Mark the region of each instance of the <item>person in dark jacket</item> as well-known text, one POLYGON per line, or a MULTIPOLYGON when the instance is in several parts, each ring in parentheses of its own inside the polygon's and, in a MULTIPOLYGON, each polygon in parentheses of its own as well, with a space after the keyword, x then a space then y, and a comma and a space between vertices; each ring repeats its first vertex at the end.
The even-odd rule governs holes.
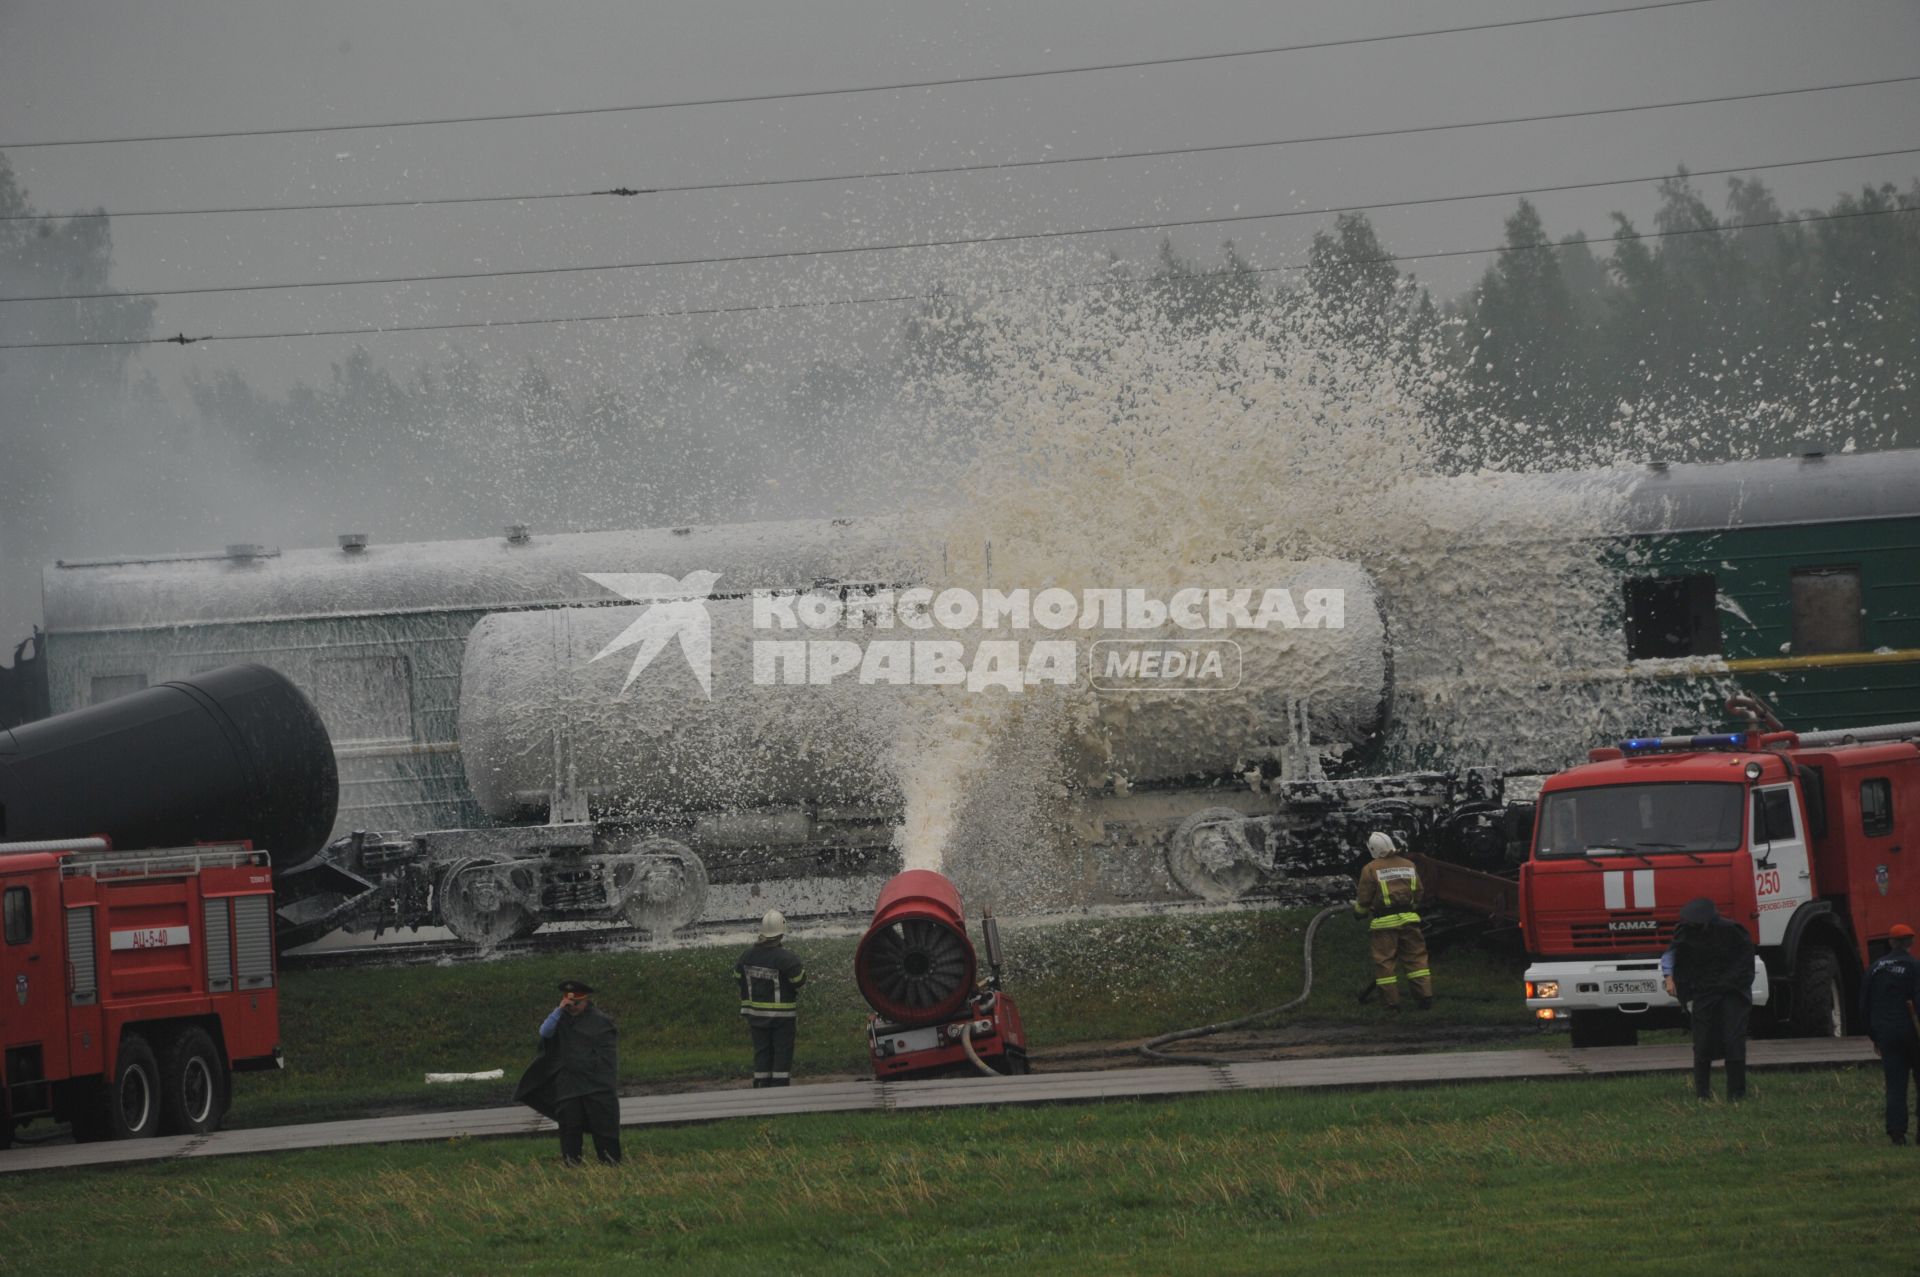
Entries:
POLYGON ((1746 1093, 1746 1050, 1754 976, 1754 944, 1744 925, 1719 915, 1711 899, 1701 897, 1682 907, 1674 934, 1672 977, 1677 998, 1690 1009, 1693 1037, 1693 1077, 1695 1093, 1701 1099, 1712 1099, 1711 1068, 1714 1058, 1725 1058, 1728 1100, 1742 1100, 1746 1093))
POLYGON ((539 1054, 516 1086, 514 1098, 557 1123, 563 1164, 573 1167, 582 1164, 583 1134, 591 1132, 596 1154, 601 1164, 618 1165, 622 1158, 619 1130, 617 1030, 611 1018, 592 1004, 593 988, 578 980, 561 981, 562 1002, 549 1014, 539 1030, 539 1054))
POLYGON ((1889 932, 1890 949, 1870 966, 1862 983, 1860 1014, 1882 1063, 1885 1083, 1885 1130, 1894 1145, 1907 1145, 1909 1111, 1906 1092, 1910 1080, 1920 1087, 1920 997, 1920 963, 1913 956, 1914 927, 1897 923, 1889 932))
POLYGON ((739 990, 741 1015, 747 1019, 753 1050, 753 1088, 789 1086, 797 1028, 797 998, 806 976, 801 958, 783 946, 787 924, 780 910, 769 910, 765 915, 755 944, 739 957, 734 967, 739 990))

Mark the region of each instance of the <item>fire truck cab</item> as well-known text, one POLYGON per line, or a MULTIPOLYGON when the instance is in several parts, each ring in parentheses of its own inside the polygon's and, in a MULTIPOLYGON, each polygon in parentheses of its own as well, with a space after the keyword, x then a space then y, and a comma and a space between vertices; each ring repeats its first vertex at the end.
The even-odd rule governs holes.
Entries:
POLYGON ((0 1148, 11 1141, 15 1128, 36 1119, 71 1122, 75 1139, 136 1138, 161 1133, 200 1134, 218 1128, 227 1108, 232 1071, 280 1066, 271 874, 267 854, 240 843, 116 853, 99 838, 74 841, 0 844, 0 1052, 0 1148))
POLYGON ((1640 1028, 1684 1024, 1683 1009, 1665 991, 1660 964, 1682 905, 1697 897, 1711 898, 1721 914, 1746 925, 1757 946, 1754 999, 1773 1024, 1801 1035, 1841 1035, 1866 965, 1884 949, 1891 925, 1920 917, 1920 747, 1911 738, 1915 724, 1850 733, 1763 732, 1637 739, 1590 752, 1590 762, 1552 777, 1542 787, 1530 857, 1520 873, 1521 924, 1531 962, 1525 974, 1526 1004, 1540 1020, 1570 1019, 1574 1046, 1632 1044, 1640 1028))

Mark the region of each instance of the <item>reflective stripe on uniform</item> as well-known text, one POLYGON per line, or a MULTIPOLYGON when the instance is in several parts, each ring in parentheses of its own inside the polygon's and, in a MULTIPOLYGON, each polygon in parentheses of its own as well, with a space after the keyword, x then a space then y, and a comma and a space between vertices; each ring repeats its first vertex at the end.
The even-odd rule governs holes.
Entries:
POLYGON ((768 1018, 797 1018, 797 1012, 792 1009, 768 1009, 744 1003, 739 1011, 742 1016, 768 1018))
POLYGON ((1375 981, 1376 986, 1389 986, 1397 983, 1398 977, 1394 976, 1378 977, 1375 981))
POLYGON ((1419 914, 1412 912, 1382 915, 1374 918, 1370 924, 1370 929, 1377 930, 1399 927, 1405 925, 1417 925, 1420 921, 1419 914))
POLYGON ((1429 968, 1424 968, 1419 970, 1408 972, 1406 977, 1410 980, 1425 978, 1430 978, 1431 973, 1429 968))
POLYGON ((786 1011, 790 1012, 797 1009, 797 1002, 760 1001, 744 1000, 741 1003, 742 1008, 768 1012, 786 1011))

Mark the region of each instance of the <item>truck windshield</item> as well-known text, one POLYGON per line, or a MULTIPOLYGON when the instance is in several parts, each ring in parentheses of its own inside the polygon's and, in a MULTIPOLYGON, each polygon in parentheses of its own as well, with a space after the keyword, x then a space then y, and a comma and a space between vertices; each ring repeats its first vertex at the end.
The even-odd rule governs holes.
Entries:
POLYGON ((1680 782, 1610 786, 1552 792, 1543 798, 1536 855, 1540 859, 1614 853, 1652 855, 1731 851, 1742 847, 1743 786, 1736 783, 1680 782))

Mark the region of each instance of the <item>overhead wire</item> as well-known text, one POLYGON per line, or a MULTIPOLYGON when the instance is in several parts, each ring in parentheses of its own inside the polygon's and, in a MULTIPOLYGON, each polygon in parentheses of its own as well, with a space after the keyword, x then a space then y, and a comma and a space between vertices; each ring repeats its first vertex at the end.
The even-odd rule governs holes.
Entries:
MULTIPOLYGON (((854 254, 968 247, 1264 221, 1377 208, 1448 202, 1584 188, 1588 183, 1572 183, 1558 187, 1509 190, 1413 200, 1206 216, 1111 225, 802 249, 774 249, 730 254, 667 258, 638 261, 363 277, 352 279, 289 281, 227 285, 200 285, 118 291, 0 296, 0 303, 61 302, 301 290, 519 278, 842 256, 854 254)), ((1610 185, 1658 179, 1643 176, 1600 184, 1610 185)), ((1752 166, 1712 172, 1755 170, 1752 166)))
MULTIPOLYGON (((638 320, 927 301, 930 293, 918 292, 893 295, 584 315, 300 330, 265 333, 217 334, 155 338, 96 339, 0 344, 0 350, 135 346, 170 344, 183 346, 222 341, 271 340, 318 337, 363 336, 434 331, 477 330, 560 324, 638 320)), ((1473 255, 1559 250, 1578 247, 1920 213, 1918 205, 1645 232, 1617 233, 1609 237, 1569 237, 1558 241, 1341 259, 1339 264, 1348 266, 1428 260, 1473 255)), ((1305 262, 1272 266, 1246 266, 1190 275, 1183 278, 1214 278, 1308 270, 1305 262)), ((993 295, 1032 291, 1049 285, 1021 285, 984 290, 993 295)), ((1095 286, 1102 281, 1080 281, 1070 287, 1095 286)))
MULTIPOLYGON (((1241 142, 1192 145, 1095 154, 920 167, 907 167, 797 176, 602 188, 593 190, 266 205, 236 205, 175 209, 93 210, 62 214, 44 212, 0 214, 0 221, 39 221, 357 210, 550 201, 692 193, 1032 169, 1071 164, 1089 164, 1213 154, 1333 142, 1365 140, 1703 106, 1916 82, 1920 73, 1825 84, 1606 107, 1241 142)), ((1835 158, 1871 158, 1879 155, 1911 153, 1905 150, 1835 158)))
POLYGON ((263 137, 563 118, 782 101, 996 83, 1081 74, 1211 62, 1446 36, 1696 6, 1717 0, 1656 0, 1646 3, 1363 36, 1345 37, 1284 45, 1056 67, 845 86, 657 101, 632 104, 373 121, 81 138, 0 142, 0 150, 263 137))

